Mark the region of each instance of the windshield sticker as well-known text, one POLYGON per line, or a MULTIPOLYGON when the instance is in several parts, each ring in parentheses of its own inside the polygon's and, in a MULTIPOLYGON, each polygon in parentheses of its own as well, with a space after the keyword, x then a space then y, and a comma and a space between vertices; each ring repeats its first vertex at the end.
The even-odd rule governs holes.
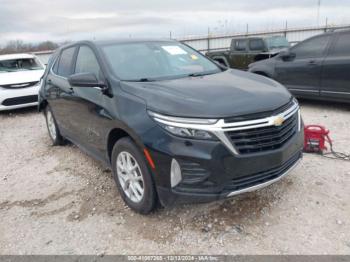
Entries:
POLYGON ((198 56, 197 56, 193 54, 191 56, 192 60, 198 60, 198 56))
POLYGON ((185 50, 178 46, 162 46, 162 48, 170 54, 173 55, 183 55, 188 53, 185 50))

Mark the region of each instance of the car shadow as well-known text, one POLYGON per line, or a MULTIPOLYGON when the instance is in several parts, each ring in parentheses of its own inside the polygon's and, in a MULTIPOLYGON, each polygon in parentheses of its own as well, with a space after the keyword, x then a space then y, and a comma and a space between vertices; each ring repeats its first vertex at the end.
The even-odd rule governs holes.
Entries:
POLYGON ((4 116, 8 116, 17 115, 15 116, 21 115, 25 115, 30 113, 34 113, 38 112, 37 110, 37 106, 32 106, 30 107, 22 108, 10 110, 2 111, 0 111, 0 115, 4 116))
POLYGON ((329 101, 314 100, 302 98, 298 98, 298 100, 299 104, 303 107, 304 106, 316 107, 322 109, 329 109, 335 110, 333 109, 344 111, 350 111, 350 103, 335 102, 329 101))

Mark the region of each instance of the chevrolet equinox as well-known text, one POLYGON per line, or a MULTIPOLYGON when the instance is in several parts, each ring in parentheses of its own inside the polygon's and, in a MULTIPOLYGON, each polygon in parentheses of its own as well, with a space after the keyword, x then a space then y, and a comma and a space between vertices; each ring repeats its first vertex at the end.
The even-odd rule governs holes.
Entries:
POLYGON ((49 133, 54 146, 70 141, 92 156, 111 168, 118 189, 125 203, 135 211, 145 214, 153 210, 159 201, 163 206, 170 206, 176 203, 213 201, 252 191, 274 183, 286 175, 298 163, 302 156, 303 133, 299 105, 287 89, 271 79, 246 72, 224 68, 186 45, 170 40, 141 40, 130 39, 114 41, 83 41, 67 45, 57 50, 51 58, 44 75, 39 96, 39 109, 44 112, 49 133))

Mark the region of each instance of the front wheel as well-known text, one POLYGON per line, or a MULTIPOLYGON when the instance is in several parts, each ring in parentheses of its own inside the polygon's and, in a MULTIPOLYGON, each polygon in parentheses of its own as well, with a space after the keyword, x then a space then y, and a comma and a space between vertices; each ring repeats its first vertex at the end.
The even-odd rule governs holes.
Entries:
POLYGON ((130 208, 139 213, 144 214, 150 213, 156 207, 156 192, 152 177, 145 162, 144 157, 140 151, 130 138, 122 138, 114 146, 112 154, 112 165, 113 175, 119 191, 124 201, 130 208))
POLYGON ((45 115, 48 132, 54 146, 57 145, 63 145, 64 143, 64 139, 61 135, 56 121, 53 115, 51 108, 48 105, 45 109, 45 115))

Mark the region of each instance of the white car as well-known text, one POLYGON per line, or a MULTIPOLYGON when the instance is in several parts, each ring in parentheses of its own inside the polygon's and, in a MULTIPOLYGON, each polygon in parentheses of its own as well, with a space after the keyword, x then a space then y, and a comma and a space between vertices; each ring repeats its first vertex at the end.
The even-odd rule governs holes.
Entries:
POLYGON ((40 80, 44 73, 45 68, 36 56, 29 54, 13 54, 9 55, 0 55, 0 111, 32 106, 38 105, 38 94, 40 86, 40 80))

